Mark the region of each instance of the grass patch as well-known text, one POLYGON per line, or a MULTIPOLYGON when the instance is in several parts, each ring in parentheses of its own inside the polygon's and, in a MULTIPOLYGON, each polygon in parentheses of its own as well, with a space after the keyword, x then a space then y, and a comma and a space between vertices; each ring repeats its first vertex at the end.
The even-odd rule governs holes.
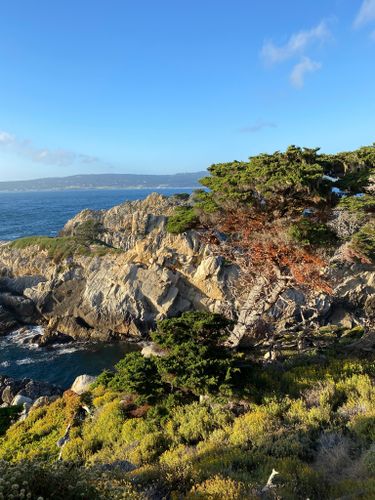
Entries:
POLYGON ((102 256, 112 252, 121 251, 121 250, 106 246, 103 244, 91 244, 82 242, 82 240, 76 237, 57 237, 55 238, 43 236, 32 236, 30 237, 21 238, 11 243, 10 247, 20 250, 34 246, 39 248, 39 250, 47 252, 49 257, 56 262, 63 260, 74 255, 83 255, 102 256))
POLYGON ((332 245, 336 242, 337 238, 333 231, 323 223, 314 221, 307 219, 301 219, 291 226, 289 230, 289 234, 293 240, 303 245, 320 246, 332 245))

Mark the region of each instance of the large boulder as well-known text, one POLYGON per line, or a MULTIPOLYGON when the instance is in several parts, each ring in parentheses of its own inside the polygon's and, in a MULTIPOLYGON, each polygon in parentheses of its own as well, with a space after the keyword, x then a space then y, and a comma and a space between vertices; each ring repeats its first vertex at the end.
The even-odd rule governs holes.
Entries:
POLYGON ((89 390, 91 385, 96 381, 97 377, 85 374, 77 377, 73 383, 72 387, 71 385, 71 390, 77 394, 80 395, 88 391, 89 390))
POLYGON ((25 396, 18 394, 13 399, 10 405, 13 406, 19 406, 26 405, 30 407, 33 403, 33 400, 25 396))

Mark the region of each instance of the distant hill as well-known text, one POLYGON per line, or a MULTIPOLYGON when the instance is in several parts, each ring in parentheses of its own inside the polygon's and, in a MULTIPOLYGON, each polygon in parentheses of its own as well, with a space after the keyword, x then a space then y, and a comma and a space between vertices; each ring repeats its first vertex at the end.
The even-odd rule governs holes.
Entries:
POLYGON ((0 182, 0 191, 7 192, 42 191, 92 189, 121 189, 164 188, 194 188, 199 186, 199 179, 207 174, 204 170, 199 172, 174 174, 170 175, 153 175, 131 174, 106 174, 84 175, 78 175, 66 177, 43 178, 33 180, 0 182))

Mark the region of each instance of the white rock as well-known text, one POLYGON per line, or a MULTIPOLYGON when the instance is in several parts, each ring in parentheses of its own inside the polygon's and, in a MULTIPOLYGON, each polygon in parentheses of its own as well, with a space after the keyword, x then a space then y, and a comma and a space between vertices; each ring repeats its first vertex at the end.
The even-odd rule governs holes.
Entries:
POLYGON ((17 406, 26 404, 27 405, 31 405, 33 404, 33 400, 31 398, 21 395, 16 395, 13 399, 11 403, 11 406, 17 406))
POLYGON ((77 377, 74 382, 71 388, 72 391, 79 395, 83 394, 83 393, 88 391, 91 385, 96 381, 97 377, 85 374, 77 377))
POLYGON ((149 344, 145 345, 141 351, 141 353, 144 357, 148 358, 152 356, 161 357, 162 357, 166 356, 167 352, 167 351, 159 347, 157 344, 150 342, 149 344))

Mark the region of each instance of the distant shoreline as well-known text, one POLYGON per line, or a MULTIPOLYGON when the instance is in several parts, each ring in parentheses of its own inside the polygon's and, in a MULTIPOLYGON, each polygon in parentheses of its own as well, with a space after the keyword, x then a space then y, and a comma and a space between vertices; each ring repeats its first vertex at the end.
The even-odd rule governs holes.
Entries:
POLYGON ((115 190, 119 191, 121 190, 125 191, 158 190, 182 190, 186 189, 190 190, 202 188, 198 185, 194 186, 172 187, 167 186, 135 187, 115 187, 111 186, 105 187, 80 187, 58 188, 35 189, 3 190, 0 189, 0 193, 25 193, 36 192, 34 193, 43 192, 62 192, 75 191, 73 192, 82 191, 104 191, 115 190))

